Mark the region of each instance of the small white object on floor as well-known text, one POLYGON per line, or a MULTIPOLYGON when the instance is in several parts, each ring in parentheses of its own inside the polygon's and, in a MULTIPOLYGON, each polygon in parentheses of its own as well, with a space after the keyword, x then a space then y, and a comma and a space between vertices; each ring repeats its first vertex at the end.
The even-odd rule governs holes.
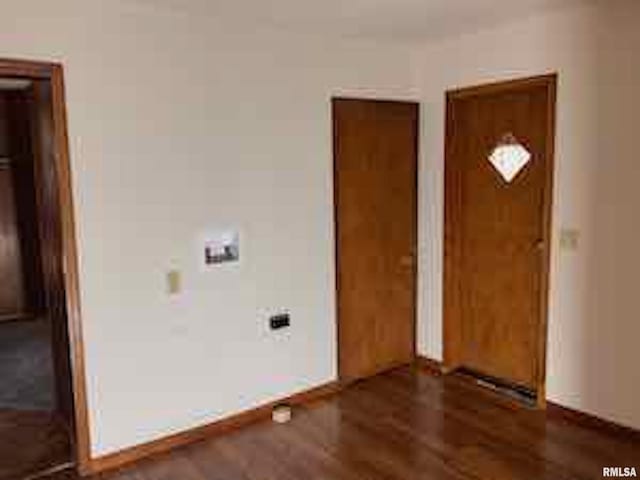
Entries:
POLYGON ((272 413, 272 418, 273 422, 282 424, 290 421, 292 416, 292 411, 290 405, 279 405, 274 407, 272 413))

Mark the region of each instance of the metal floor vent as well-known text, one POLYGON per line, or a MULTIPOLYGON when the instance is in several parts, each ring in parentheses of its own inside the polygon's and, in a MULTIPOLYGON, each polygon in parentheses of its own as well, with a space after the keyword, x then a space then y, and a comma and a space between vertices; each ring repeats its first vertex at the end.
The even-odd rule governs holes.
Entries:
POLYGON ((472 378, 478 386, 489 389, 500 394, 511 398, 529 408, 535 408, 537 404, 537 398, 535 393, 523 387, 508 384, 497 379, 473 372, 465 369, 462 373, 467 376, 472 378))

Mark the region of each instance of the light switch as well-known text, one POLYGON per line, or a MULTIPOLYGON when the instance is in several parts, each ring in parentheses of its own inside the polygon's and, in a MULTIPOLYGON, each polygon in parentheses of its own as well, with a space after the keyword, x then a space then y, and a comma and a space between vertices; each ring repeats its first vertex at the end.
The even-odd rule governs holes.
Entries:
POLYGON ((575 229, 563 228, 560 233, 560 246, 561 250, 570 251, 574 251, 578 249, 579 239, 579 231, 575 229))
POLYGON ((168 271, 166 276, 167 282, 167 291, 169 295, 175 295, 181 292, 181 275, 179 270, 172 269, 168 271))

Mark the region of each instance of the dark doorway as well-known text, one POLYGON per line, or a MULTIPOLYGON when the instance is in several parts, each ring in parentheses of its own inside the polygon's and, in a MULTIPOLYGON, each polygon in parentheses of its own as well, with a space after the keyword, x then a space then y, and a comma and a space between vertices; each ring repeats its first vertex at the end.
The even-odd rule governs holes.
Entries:
POLYGON ((58 173, 55 168, 56 147, 51 81, 27 76, 0 76, 0 480, 28 478, 36 473, 72 467, 75 457, 73 450, 75 428, 70 349, 64 273, 62 231, 59 197, 58 173))
POLYGON ((339 371, 341 380, 346 382, 370 376, 415 361, 416 276, 418 107, 417 103, 348 99, 333 99, 334 180, 336 229, 339 371))

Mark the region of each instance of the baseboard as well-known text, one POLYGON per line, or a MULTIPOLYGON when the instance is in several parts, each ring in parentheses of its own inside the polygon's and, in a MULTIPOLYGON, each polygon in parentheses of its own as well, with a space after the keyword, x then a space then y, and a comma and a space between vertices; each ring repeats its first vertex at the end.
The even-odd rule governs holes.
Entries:
POLYGON ((420 369, 435 376, 439 376, 443 374, 443 366, 442 362, 423 356, 417 354, 415 363, 420 369))
POLYGON ((551 417, 565 420, 587 428, 634 441, 640 441, 640 431, 630 427, 626 426, 583 412, 576 410, 548 401, 547 400, 546 409, 547 415, 551 417))
POLYGON ((100 457, 92 458, 87 466, 79 472, 83 476, 92 475, 119 467, 142 459, 157 454, 164 452, 244 426, 269 417, 274 406, 283 403, 298 405, 311 402, 318 399, 338 392, 340 388, 339 382, 335 381, 293 395, 223 419, 192 429, 106 455, 100 457))

